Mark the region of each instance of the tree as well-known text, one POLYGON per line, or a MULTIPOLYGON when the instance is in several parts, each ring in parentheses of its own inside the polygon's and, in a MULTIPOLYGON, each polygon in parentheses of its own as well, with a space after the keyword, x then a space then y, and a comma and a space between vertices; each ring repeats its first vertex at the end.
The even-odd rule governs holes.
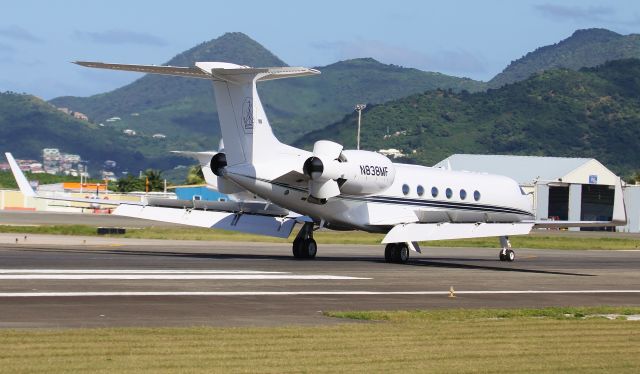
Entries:
POLYGON ((148 186, 148 192, 155 191, 164 191, 164 181, 162 177, 162 173, 160 170, 148 169, 143 173, 143 178, 145 183, 145 187, 148 186))
POLYGON ((136 178, 131 175, 127 175, 127 176, 119 179, 116 183, 116 191, 119 192, 144 191, 145 186, 144 185, 144 179, 136 178))
POLYGON ((189 185, 197 184, 201 184, 205 183, 204 176, 202 169, 200 165, 194 165, 189 168, 188 174, 185 183, 189 185))

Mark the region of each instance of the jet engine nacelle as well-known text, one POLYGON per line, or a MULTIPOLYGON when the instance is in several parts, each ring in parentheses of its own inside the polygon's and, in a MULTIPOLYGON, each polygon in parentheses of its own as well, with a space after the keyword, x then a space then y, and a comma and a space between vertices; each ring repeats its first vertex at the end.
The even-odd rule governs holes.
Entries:
POLYGON ((342 146, 336 143, 322 140, 314 144, 313 156, 306 160, 303 167, 303 173, 310 178, 309 185, 309 197, 308 201, 316 203, 325 203, 327 199, 341 194, 360 195, 366 195, 384 191, 392 185, 395 177, 395 168, 392 162, 386 157, 375 152, 355 150, 342 151, 342 146))
POLYGON ((342 151, 342 155, 347 161, 343 163, 349 166, 344 169, 343 177, 346 181, 341 185, 340 189, 343 194, 358 195, 366 195, 378 193, 387 189, 393 184, 395 177, 395 167, 391 161, 385 156, 376 152, 357 150, 342 151))
MULTIPOLYGON (((214 174, 216 179, 215 186, 218 191, 224 194, 231 195, 235 195, 248 192, 246 190, 240 187, 234 183, 226 179, 224 176, 225 169, 227 165, 226 154, 223 152, 219 152, 214 155, 211 160, 209 164, 210 171, 214 174)), ((203 174, 205 171, 203 167, 203 174)))

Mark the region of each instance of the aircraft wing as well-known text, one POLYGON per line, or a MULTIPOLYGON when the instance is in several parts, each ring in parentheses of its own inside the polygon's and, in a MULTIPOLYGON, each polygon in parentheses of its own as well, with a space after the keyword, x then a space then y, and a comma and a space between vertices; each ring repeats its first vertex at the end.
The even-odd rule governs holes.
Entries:
POLYGON ((35 192, 22 172, 10 152, 5 154, 20 190, 25 196, 48 200, 95 204, 111 206, 115 206, 112 214, 122 216, 207 228, 223 229, 284 238, 288 237, 296 223, 306 221, 307 218, 267 202, 253 201, 249 202, 241 201, 204 201, 182 200, 159 198, 150 198, 142 202, 117 201, 95 198, 79 198, 60 196, 42 196, 35 192))
POLYGON ((383 239, 382 243, 412 242, 425 241, 475 238, 500 236, 523 235, 528 234, 533 226, 533 223, 448 223, 413 223, 397 225, 392 228, 383 239))

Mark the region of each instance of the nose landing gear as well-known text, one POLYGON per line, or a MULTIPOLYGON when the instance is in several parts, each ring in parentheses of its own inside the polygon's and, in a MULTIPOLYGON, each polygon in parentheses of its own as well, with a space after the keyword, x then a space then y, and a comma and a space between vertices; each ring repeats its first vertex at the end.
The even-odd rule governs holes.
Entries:
POLYGON ((506 236, 501 236, 500 239, 500 244, 501 242, 502 249, 499 254, 499 257, 500 261, 513 262, 515 259, 515 253, 511 248, 511 244, 509 238, 506 236))

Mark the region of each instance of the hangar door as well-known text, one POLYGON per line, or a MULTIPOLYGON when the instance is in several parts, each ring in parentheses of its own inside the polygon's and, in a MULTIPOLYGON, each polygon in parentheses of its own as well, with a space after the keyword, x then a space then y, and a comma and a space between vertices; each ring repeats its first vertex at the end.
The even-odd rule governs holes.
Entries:
POLYGON ((615 190, 613 186, 586 184, 582 186, 581 219, 581 220, 590 221, 608 221, 612 220, 615 190))
POLYGON ((568 220, 569 194, 569 186, 549 186, 548 217, 557 220, 568 220))

